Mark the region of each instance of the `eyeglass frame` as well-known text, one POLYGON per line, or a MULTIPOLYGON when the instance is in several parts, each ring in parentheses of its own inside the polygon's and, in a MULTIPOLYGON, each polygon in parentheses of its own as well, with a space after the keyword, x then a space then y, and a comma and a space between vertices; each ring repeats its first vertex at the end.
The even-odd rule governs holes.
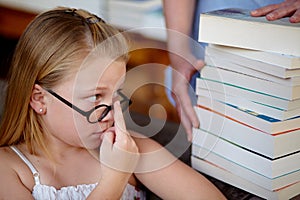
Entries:
MULTIPOLYGON (((96 106, 90 110, 89 111, 85 111, 76 106, 56 93, 52 90, 51 89, 47 89, 48 92, 59 100, 66 105, 79 113, 85 117, 89 123, 94 124, 102 121, 108 114, 112 109, 113 111, 113 105, 101 104, 96 106), (101 107, 106 107, 104 114, 101 114, 100 118, 96 121, 95 122, 91 121, 90 120, 90 115, 96 110, 101 107)), ((126 96, 126 95, 121 92, 121 89, 120 89, 116 92, 123 98, 120 102, 120 104, 121 104, 126 101, 128 102, 128 107, 132 104, 132 100, 126 96)))

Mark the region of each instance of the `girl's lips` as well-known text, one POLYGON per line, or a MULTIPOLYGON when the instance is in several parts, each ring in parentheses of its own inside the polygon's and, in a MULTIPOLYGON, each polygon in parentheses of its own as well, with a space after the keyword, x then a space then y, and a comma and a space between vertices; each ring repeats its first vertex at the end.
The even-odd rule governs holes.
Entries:
POLYGON ((102 134, 108 131, 110 131, 114 132, 115 131, 114 127, 110 124, 102 125, 104 124, 100 125, 102 124, 99 125, 99 130, 93 134, 102 134))
POLYGON ((105 134, 110 132, 115 133, 115 128, 113 127, 111 127, 107 129, 102 132, 101 132, 100 137, 101 141, 102 139, 103 141, 105 134))
POLYGON ((109 127, 109 128, 105 130, 105 132, 109 131, 110 132, 115 132, 115 127, 113 126, 111 127, 109 127))
POLYGON ((115 127, 110 127, 106 129, 98 132, 93 133, 93 135, 100 135, 101 139, 103 139, 103 138, 105 134, 105 133, 109 132, 113 132, 114 134, 115 130, 115 127))

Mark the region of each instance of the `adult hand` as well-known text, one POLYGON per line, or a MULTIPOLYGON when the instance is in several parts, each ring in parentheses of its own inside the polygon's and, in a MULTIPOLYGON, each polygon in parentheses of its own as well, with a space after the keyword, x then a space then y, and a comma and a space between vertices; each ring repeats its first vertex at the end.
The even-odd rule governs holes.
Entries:
POLYGON ((279 19, 285 17, 290 17, 289 20, 292 23, 296 23, 300 22, 300 0, 287 0, 283 2, 278 4, 274 4, 262 7, 258 9, 251 11, 251 15, 254 17, 262 16, 266 16, 267 19, 271 21, 279 19))
POLYGON ((173 69, 172 76, 172 95, 176 103, 176 108, 181 120, 181 122, 184 127, 186 131, 188 140, 191 141, 192 139, 192 127, 198 128, 200 124, 197 116, 192 104, 189 93, 190 82, 191 78, 197 70, 199 70, 204 66, 204 62, 201 60, 197 60, 191 53, 187 57, 185 52, 185 57, 180 56, 176 55, 170 55, 171 63, 173 69))

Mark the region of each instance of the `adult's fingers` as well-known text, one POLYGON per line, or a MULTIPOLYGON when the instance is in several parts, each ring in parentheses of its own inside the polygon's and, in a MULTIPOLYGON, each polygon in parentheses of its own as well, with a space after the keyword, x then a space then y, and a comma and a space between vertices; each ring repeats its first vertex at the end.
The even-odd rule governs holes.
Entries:
POLYGON ((181 120, 181 122, 185 129, 188 137, 189 142, 190 141, 192 136, 192 127, 197 128, 198 128, 200 123, 196 114, 193 107, 188 91, 188 88, 189 86, 185 84, 184 86, 184 84, 179 87, 178 86, 175 92, 174 90, 173 97, 176 102, 176 108, 181 120))
POLYGON ((290 16, 290 22, 295 23, 300 21, 299 11, 300 9, 300 0, 288 0, 278 4, 273 4, 262 7, 255 10, 251 11, 251 14, 253 17, 266 16, 267 19, 273 21, 271 20, 276 20, 285 17, 290 16))
POLYGON ((257 9, 253 10, 250 12, 251 16, 255 17, 264 16, 274 10, 278 8, 279 8, 279 4, 273 4, 269 5, 266 6, 262 7, 261 7, 257 9))
POLYGON ((290 22, 293 23, 300 23, 300 6, 295 13, 290 17, 290 22))
POLYGON ((197 71, 201 70, 205 65, 205 62, 203 60, 197 59, 194 64, 193 66, 194 66, 197 71))
POLYGON ((182 89, 180 94, 178 94, 177 98, 179 99, 177 100, 178 104, 176 105, 181 105, 177 108, 181 110, 179 110, 181 121, 186 131, 188 138, 189 142, 191 140, 192 134, 192 127, 197 128, 199 127, 200 123, 192 104, 190 97, 187 90, 189 89, 187 87, 186 89, 182 89))

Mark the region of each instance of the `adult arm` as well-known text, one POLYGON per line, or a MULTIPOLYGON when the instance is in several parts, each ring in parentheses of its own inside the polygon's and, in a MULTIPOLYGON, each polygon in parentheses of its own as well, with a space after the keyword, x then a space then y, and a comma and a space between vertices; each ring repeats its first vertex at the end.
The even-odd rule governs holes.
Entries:
POLYGON ((164 0, 163 3, 166 26, 168 35, 167 42, 170 59, 173 70, 172 77, 172 92, 174 99, 176 103, 176 107, 182 123, 185 128, 189 141, 192 137, 192 127, 199 128, 199 121, 193 108, 188 92, 189 82, 193 74, 202 67, 203 67, 204 63, 202 60, 198 60, 192 55, 190 47, 190 42, 191 38, 189 37, 192 29, 195 5, 195 0, 183 0, 179 1, 169 0, 164 0))

